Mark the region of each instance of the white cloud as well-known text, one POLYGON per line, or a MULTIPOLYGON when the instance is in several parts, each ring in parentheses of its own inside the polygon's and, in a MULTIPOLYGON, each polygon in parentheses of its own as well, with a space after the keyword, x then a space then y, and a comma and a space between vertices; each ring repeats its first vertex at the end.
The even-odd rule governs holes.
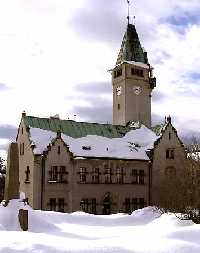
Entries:
MULTIPOLYGON (((91 1, 78 0, 74 1, 58 0, 13 0, 12 2, 0 0, 0 83, 4 83, 10 88, 0 94, 0 103, 1 113, 0 124, 13 124, 18 126, 22 112, 25 108, 28 114, 46 116, 58 113, 66 119, 76 106, 85 105, 85 101, 80 102, 80 99, 66 100, 66 97, 76 97, 75 84, 109 81, 111 86, 111 78, 107 71, 115 63, 122 37, 123 26, 126 19, 126 5, 115 14, 114 7, 110 7, 117 19, 121 18, 121 27, 115 29, 119 35, 118 48, 113 43, 116 36, 105 42, 102 28, 97 41, 87 36, 87 27, 82 27, 85 38, 81 37, 74 29, 72 16, 77 13, 81 14, 90 5, 91 1), (121 12, 121 17, 117 16, 121 12)), ((175 1, 163 0, 158 1, 148 0, 140 0, 131 7, 136 14, 137 29, 142 43, 149 53, 149 57, 155 68, 155 74, 158 80, 156 89, 168 98, 161 101, 157 100, 153 105, 153 113, 163 116, 170 114, 175 117, 175 124, 178 129, 182 128, 184 122, 188 122, 188 129, 199 131, 198 127, 200 120, 196 112, 200 104, 199 99, 193 95, 199 92, 198 80, 189 81, 186 77, 189 72, 199 72, 200 62, 199 52, 200 48, 200 24, 186 25, 182 33, 172 25, 160 21, 170 16, 176 15, 180 16, 186 13, 195 14, 200 8, 200 1, 192 0, 175 1)), ((103 21, 107 12, 99 9, 100 3, 95 7, 94 1, 92 6, 93 16, 99 13, 103 16, 99 21, 103 21)), ((106 27, 106 31, 114 27, 106 27)), ((113 6, 117 3, 113 0, 113 6)), ((91 91, 95 94, 95 90, 91 91)))

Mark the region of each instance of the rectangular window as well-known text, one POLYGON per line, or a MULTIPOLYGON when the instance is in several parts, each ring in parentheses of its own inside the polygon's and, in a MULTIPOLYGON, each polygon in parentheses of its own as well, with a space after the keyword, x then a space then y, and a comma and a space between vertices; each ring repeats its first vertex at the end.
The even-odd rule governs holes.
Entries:
POLYGON ((64 212, 64 208, 65 204, 64 202, 64 198, 58 198, 58 212, 64 212))
POLYGON ((67 183, 67 178, 66 177, 68 173, 66 171, 66 167, 64 166, 60 166, 59 177, 59 182, 63 183, 67 183))
POLYGON ((108 184, 112 183, 112 172, 111 168, 106 168, 105 171, 105 183, 109 183, 108 184))
POLYGON ((132 184, 137 184, 138 182, 138 171, 135 169, 133 169, 131 174, 132 176, 132 184))
POLYGON ((125 198, 125 213, 131 213, 131 205, 130 198, 125 198))
POLYGON ((30 170, 28 165, 27 168, 25 172, 25 183, 29 183, 30 181, 30 170))
POLYGON ((137 198, 133 198, 132 201, 132 211, 139 209, 138 208, 138 199, 137 198))
POLYGON ((120 105, 119 103, 117 108, 118 108, 119 111, 120 109, 120 105))
POLYGON ((99 176, 100 178, 99 168, 95 168, 93 171, 92 178, 92 183, 99 183, 99 176))
POLYGON ((80 203, 80 207, 81 211, 86 212, 88 212, 88 199, 84 198, 83 198, 80 203))
POLYGON ((139 184, 144 184, 144 170, 139 170, 139 184))
POLYGON ((138 208, 140 209, 144 208, 145 205, 144 198, 139 198, 139 202, 138 200, 139 204, 138 202, 138 208))
POLYGON ((114 78, 116 78, 122 75, 122 69, 121 68, 114 71, 114 78))
POLYGON ((24 155, 24 143, 20 143, 20 155, 24 155))
POLYGON ((92 214, 96 214, 96 198, 92 198, 91 201, 91 212, 92 214))
POLYGON ((134 75, 141 77, 144 77, 144 71, 140 69, 132 68, 131 69, 131 74, 134 75))
POLYGON ((59 145, 58 148, 57 153, 60 154, 61 152, 61 147, 59 145))
POLYGON ((56 166, 52 166, 50 172, 49 171, 50 175, 50 181, 58 181, 58 167, 56 166))
POLYGON ((86 183, 86 177, 87 171, 86 173, 86 168, 82 168, 84 167, 80 168, 79 174, 80 176, 80 183, 86 183))
POLYGON ((166 152, 166 159, 174 159, 174 149, 167 149, 166 152))
POLYGON ((50 202, 49 203, 50 207, 50 211, 56 211, 56 198, 50 198, 50 202))
POLYGON ((121 184, 124 183, 124 177, 123 168, 117 168, 117 169, 116 175, 117 183, 121 184))

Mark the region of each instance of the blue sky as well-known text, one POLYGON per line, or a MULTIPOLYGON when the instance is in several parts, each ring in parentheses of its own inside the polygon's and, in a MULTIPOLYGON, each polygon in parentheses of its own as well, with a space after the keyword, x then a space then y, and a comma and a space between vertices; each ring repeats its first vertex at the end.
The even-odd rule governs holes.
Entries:
MULTIPOLYGON (((111 122, 112 112, 112 96, 111 77, 107 70, 113 67, 115 63, 127 22, 126 18, 127 8, 125 0, 79 0, 73 1, 59 0, 20 0, 6 1, 0 0, 0 106, 1 110, 0 127, 0 150, 5 149, 9 141, 13 139, 20 121, 22 110, 26 111, 28 115, 39 116, 51 116, 57 114, 62 118, 73 118, 76 113, 76 120, 87 121, 111 122)), ((132 21, 136 15, 136 27, 142 44, 146 49, 157 80, 157 86, 153 94, 152 113, 154 123, 162 121, 166 115, 172 115, 173 123, 181 135, 195 134, 199 135, 200 118, 198 114, 200 90, 200 21, 198 13, 200 12, 200 2, 196 0, 169 1, 165 0, 138 0, 131 4, 130 12, 132 21)))

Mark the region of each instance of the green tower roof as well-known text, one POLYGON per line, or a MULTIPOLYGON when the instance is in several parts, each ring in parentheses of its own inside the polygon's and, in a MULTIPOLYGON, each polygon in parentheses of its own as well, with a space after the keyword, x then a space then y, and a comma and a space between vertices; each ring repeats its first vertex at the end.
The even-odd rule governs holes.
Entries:
POLYGON ((147 64, 148 63, 147 54, 143 49, 140 42, 135 26, 136 25, 130 24, 128 24, 127 29, 123 38, 122 44, 121 47, 117 60, 116 65, 120 64, 125 61, 132 61, 139 62, 147 64))

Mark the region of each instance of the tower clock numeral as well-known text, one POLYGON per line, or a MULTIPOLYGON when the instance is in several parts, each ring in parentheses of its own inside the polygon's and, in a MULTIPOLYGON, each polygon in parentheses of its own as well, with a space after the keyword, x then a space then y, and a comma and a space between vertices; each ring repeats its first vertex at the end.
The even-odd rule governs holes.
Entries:
POLYGON ((136 95, 138 95, 142 92, 142 88, 139 86, 135 86, 134 85, 133 90, 136 95))
POLYGON ((119 86, 116 88, 116 92, 117 96, 120 96, 122 92, 122 90, 121 86, 119 86))

